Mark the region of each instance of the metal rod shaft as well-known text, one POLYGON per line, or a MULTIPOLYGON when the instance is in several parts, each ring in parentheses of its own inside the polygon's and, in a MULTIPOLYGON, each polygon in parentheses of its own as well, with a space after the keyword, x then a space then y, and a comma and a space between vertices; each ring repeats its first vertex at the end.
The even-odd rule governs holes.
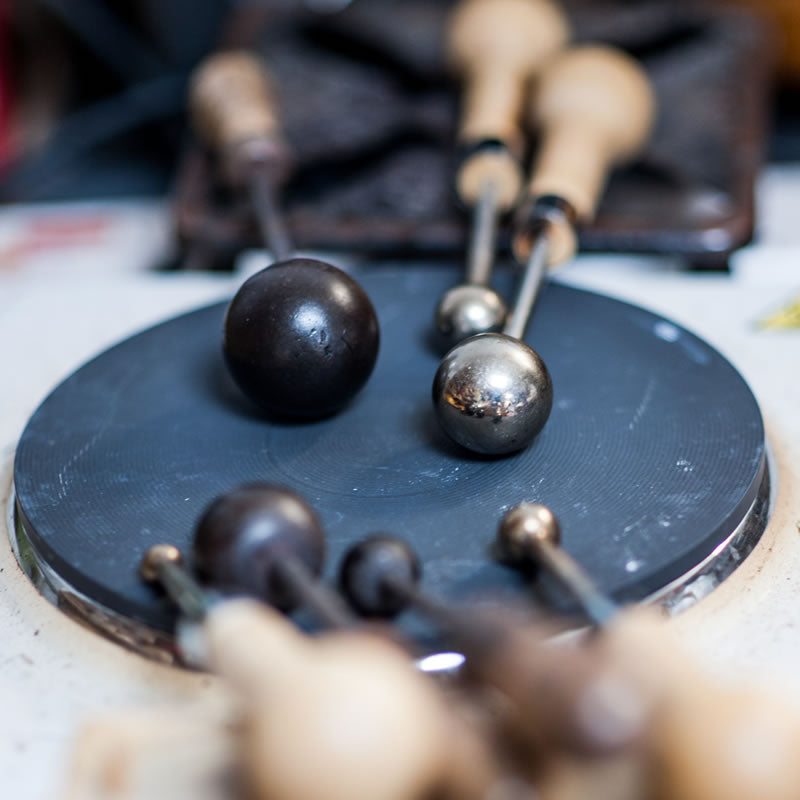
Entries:
POLYGON ((514 307, 503 330, 505 335, 518 339, 523 339, 537 298, 547 271, 550 246, 547 227, 535 240, 528 258, 514 307))
POLYGON ((155 569, 159 582, 170 598, 178 607, 183 615, 188 619, 195 622, 200 622, 205 618, 210 604, 209 600, 199 585, 179 563, 164 560, 157 563, 155 569))
POLYGON ((328 590, 318 581, 314 577, 301 561, 292 557, 287 557, 274 564, 281 578, 299 595, 303 605, 313 613, 315 617, 327 627, 338 628, 349 628, 357 624, 355 619, 342 602, 338 595, 328 590))
POLYGON ((576 561, 557 545, 539 540, 537 546, 540 561, 562 584, 580 604, 587 616, 594 625, 605 627, 618 612, 618 606, 598 589, 592 580, 576 561))
POLYGON ((387 587, 402 597, 406 604, 433 620, 439 627, 452 644, 474 658, 479 658, 497 644, 503 632, 500 628, 482 619, 478 619, 453 609, 437 601, 421 591, 418 587, 396 576, 387 575, 386 579, 387 587))
POLYGON ((488 180, 482 184, 478 200, 474 208, 472 228, 468 252, 466 278, 466 284, 488 286, 494 261, 496 232, 498 219, 497 190, 494 181, 488 180))
POLYGON ((275 261, 282 261, 288 259, 293 254, 293 248, 283 216, 279 208, 273 182, 266 171, 255 166, 249 171, 250 189, 253 207, 263 243, 270 251, 275 261))

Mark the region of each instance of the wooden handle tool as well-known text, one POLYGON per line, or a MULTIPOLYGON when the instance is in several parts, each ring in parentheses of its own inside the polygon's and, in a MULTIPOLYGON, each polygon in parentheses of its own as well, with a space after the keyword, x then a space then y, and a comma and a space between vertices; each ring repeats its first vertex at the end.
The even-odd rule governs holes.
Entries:
POLYGON ((562 13, 548 0, 463 0, 452 13, 447 27, 447 53, 450 62, 466 83, 459 139, 465 146, 479 149, 463 162, 457 178, 459 196, 469 207, 477 204, 482 184, 487 180, 495 183, 499 208, 506 210, 512 206, 520 190, 518 159, 524 143, 520 120, 528 83, 565 44, 568 37, 568 26, 562 13), (496 147, 480 148, 484 142, 494 143, 496 147))
POLYGON ((777 693, 725 683, 707 673, 689 657, 663 620, 657 622, 652 611, 636 608, 621 612, 603 632, 602 649, 624 670, 627 682, 638 686, 657 700, 656 710, 641 743, 641 751, 647 763, 647 790, 642 794, 651 800, 797 800, 800 796, 800 717, 797 706, 782 699, 777 693))
POLYGON ((212 665, 235 684, 247 699, 248 715, 244 752, 256 797, 272 800, 321 797, 331 800, 406 800, 427 795, 445 776, 450 766, 447 751, 448 715, 432 682, 414 671, 406 652, 380 637, 360 632, 336 632, 309 640, 271 609, 244 601, 233 601, 212 612, 206 626, 212 665))
POLYGON ((286 180, 289 170, 289 153, 280 129, 278 110, 272 82, 258 56, 244 51, 222 51, 211 56, 196 68, 190 83, 190 111, 195 129, 200 138, 220 157, 224 173, 230 183, 249 185, 254 209, 264 242, 279 262, 287 258, 293 250, 275 198, 278 186, 286 180))
POLYGON ((463 107, 458 136, 462 152, 455 182, 460 201, 473 212, 465 282, 447 291, 439 301, 435 315, 436 328, 448 348, 473 335, 500 330, 507 312, 503 299, 489 287, 494 255, 498 217, 513 207, 521 192, 523 177, 520 161, 524 139, 520 124, 528 84, 567 41, 568 25, 561 11, 548 0, 462 0, 452 12, 448 22, 446 46, 448 59, 464 83, 463 107))
POLYGON ((597 659, 597 652, 546 646, 545 639, 553 630, 523 628, 502 617, 470 613, 449 607, 421 590, 419 584, 421 566, 414 552, 404 541, 385 534, 371 536, 347 550, 340 574, 340 588, 353 606, 367 616, 391 617, 406 608, 412 608, 432 622, 446 643, 465 655, 467 673, 482 684, 494 687, 505 696, 513 708, 511 726, 526 743, 529 754, 561 750, 598 753, 618 749, 637 733, 647 711, 647 705, 618 685, 610 659, 597 659))
POLYGON ((273 800, 320 797, 330 800, 409 800, 426 795, 448 778, 452 765, 447 750, 449 716, 432 681, 415 671, 406 652, 387 639, 366 632, 339 631, 310 639, 276 609, 246 599, 211 602, 180 564, 180 554, 173 546, 161 545, 150 549, 142 563, 142 577, 160 582, 193 625, 188 628, 203 639, 206 664, 229 683, 242 699, 244 722, 241 747, 252 797, 273 800))
POLYGON ((656 800, 766 800, 796 800, 800 795, 800 717, 778 697, 748 688, 737 690, 717 685, 707 679, 690 676, 683 686, 670 697, 654 726, 649 743, 654 763, 652 783, 656 800))
POLYGON ((264 66, 258 57, 245 51, 223 51, 210 56, 195 69, 190 85, 190 109, 195 129, 206 144, 221 155, 236 161, 283 155, 283 144, 274 89, 264 66))
POLYGON ((630 57, 618 50, 604 46, 582 46, 566 51, 552 62, 533 93, 531 111, 532 122, 541 130, 539 151, 526 192, 526 199, 517 216, 513 241, 515 255, 522 263, 528 259, 538 238, 546 234, 549 241, 548 265, 557 265, 574 255, 577 245, 575 225, 592 219, 612 166, 630 159, 644 146, 653 123, 655 107, 653 90, 643 69, 630 57))

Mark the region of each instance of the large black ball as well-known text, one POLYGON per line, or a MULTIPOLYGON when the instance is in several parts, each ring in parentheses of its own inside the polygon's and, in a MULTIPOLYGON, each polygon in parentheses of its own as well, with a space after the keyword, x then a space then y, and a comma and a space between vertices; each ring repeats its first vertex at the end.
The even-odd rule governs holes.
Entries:
POLYGON ((224 324, 223 349, 231 375, 245 394, 265 411, 282 416, 320 417, 335 413, 360 390, 372 372, 379 349, 379 328, 376 313, 367 295, 357 282, 340 270, 319 260, 296 258, 275 264, 254 275, 243 284, 229 305, 224 324))
POLYGON ((289 559, 300 562, 311 575, 318 576, 323 566, 325 554, 325 535, 316 513, 300 496, 290 490, 269 484, 248 484, 231 491, 215 499, 198 521, 193 542, 193 565, 201 579, 222 591, 255 596, 283 610, 291 610, 300 600, 282 575, 281 563, 289 559))

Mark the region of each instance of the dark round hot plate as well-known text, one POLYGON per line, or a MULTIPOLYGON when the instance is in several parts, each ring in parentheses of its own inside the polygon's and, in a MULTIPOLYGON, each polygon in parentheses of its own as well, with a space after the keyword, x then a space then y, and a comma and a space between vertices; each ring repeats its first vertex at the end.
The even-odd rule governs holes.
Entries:
POLYGON ((681 327, 640 308, 599 295, 552 283, 545 287, 527 337, 551 370, 555 392, 553 416, 529 450, 503 458, 475 457, 451 443, 439 430, 431 404, 431 382, 441 355, 429 340, 435 298, 460 278, 456 269, 376 266, 362 268, 356 276, 374 300, 383 332, 378 365, 365 390, 341 413, 323 421, 296 423, 264 419, 240 396, 225 372, 219 346, 224 304, 195 310, 130 338, 85 365, 55 389, 32 416, 18 446, 14 472, 18 529, 42 569, 75 599, 154 630, 170 631, 175 619, 169 605, 138 578, 138 562, 149 545, 167 540, 188 552, 194 521, 214 496, 245 481, 266 480, 295 488, 319 511, 329 536, 329 577, 348 544, 370 532, 389 531, 409 539, 424 562, 424 584, 432 593, 458 601, 490 597, 502 603, 521 600, 523 578, 492 561, 489 549, 501 513, 522 500, 547 503, 561 519, 565 546, 591 573, 602 588, 620 600, 640 600, 685 574, 729 538, 755 501, 765 470, 765 438, 759 408, 743 379, 717 351, 681 327))

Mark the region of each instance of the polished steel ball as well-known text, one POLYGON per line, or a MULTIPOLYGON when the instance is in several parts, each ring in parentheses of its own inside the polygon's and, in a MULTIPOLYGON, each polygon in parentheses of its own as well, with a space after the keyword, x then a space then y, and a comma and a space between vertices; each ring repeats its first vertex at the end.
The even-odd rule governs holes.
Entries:
POLYGON ((473 452, 494 455, 511 453, 528 446, 545 424, 551 411, 553 394, 551 378, 544 363, 534 350, 523 342, 503 334, 489 333, 472 337, 450 350, 442 361, 433 382, 433 401, 440 424, 451 439, 473 452))
POLYGON ((503 327, 507 314, 506 305, 498 293, 487 287, 475 285, 461 285, 448 290, 442 297, 435 312, 435 324, 439 334, 448 347, 452 347, 465 339, 477 334, 498 331, 503 327))
POLYGON ((553 512, 546 506, 534 503, 521 503, 508 511, 502 518, 497 531, 497 543, 503 558, 514 564, 524 564, 538 561, 538 553, 541 545, 559 546, 561 539, 560 525, 553 512))

